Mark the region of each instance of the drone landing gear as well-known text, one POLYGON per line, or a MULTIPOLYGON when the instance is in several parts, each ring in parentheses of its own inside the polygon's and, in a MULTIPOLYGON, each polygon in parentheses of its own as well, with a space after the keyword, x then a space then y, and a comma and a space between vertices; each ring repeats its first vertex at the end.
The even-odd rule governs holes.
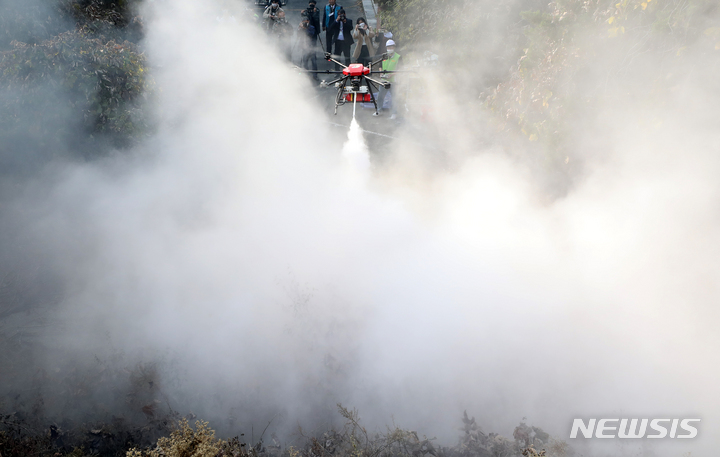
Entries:
POLYGON ((375 98, 374 93, 371 89, 370 92, 370 94, 372 99, 375 110, 374 116, 379 116, 379 110, 376 99, 375 98))

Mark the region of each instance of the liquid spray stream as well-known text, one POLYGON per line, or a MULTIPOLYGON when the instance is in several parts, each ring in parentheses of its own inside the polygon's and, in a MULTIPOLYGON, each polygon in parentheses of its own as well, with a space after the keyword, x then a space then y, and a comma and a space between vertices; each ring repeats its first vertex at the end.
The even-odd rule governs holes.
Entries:
POLYGON ((362 130, 353 116, 348 134, 348 139, 343 147, 342 153, 355 174, 361 174, 364 178, 369 174, 370 166, 369 152, 362 136, 362 130))
POLYGON ((354 94, 353 97, 353 121, 355 121, 356 115, 356 110, 357 94, 354 94))

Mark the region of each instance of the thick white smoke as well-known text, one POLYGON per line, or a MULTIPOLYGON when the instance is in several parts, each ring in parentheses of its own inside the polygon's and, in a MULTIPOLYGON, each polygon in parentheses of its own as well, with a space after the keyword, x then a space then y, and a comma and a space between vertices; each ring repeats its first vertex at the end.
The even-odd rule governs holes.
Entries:
POLYGON ((348 140, 345 144, 342 151, 343 156, 360 176, 368 176, 371 166, 368 150, 363 139, 363 133, 357 121, 353 117, 348 134, 348 140))
POLYGON ((670 119, 680 128, 645 134, 623 124, 607 134, 619 140, 617 150, 592 170, 567 196, 549 204, 537 195, 528 170, 496 149, 478 150, 467 139, 473 126, 453 123, 458 168, 437 171, 431 179, 411 178, 413 143, 401 144, 389 169, 371 171, 357 124, 345 139, 323 126, 328 114, 304 98, 305 80, 290 72, 251 24, 217 24, 214 3, 179 0, 148 9, 148 48, 161 92, 158 110, 163 125, 155 138, 136 150, 132 164, 122 158, 66 170, 32 230, 48 250, 55 252, 67 286, 60 314, 65 330, 56 346, 68 357, 106 356, 119 350, 138 360, 162 360, 162 398, 178 409, 192 409, 220 429, 260 429, 279 412, 278 430, 289 431, 299 422, 317 424, 332 417, 336 402, 357 408, 369 425, 381 427, 389 421, 452 441, 464 408, 476 416, 485 430, 509 434, 523 418, 566 440, 574 417, 701 417, 701 437, 689 444, 664 441, 654 449, 675 454, 717 445, 717 370, 718 235, 717 132, 700 129, 689 119, 670 119), (308 124, 316 127, 308 140, 308 124))

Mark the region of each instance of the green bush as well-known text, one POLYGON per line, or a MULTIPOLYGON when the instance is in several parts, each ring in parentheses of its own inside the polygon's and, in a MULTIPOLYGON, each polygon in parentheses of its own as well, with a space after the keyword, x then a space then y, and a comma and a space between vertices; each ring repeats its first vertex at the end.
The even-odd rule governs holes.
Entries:
POLYGON ((29 167, 34 168, 59 155, 83 155, 87 158, 96 156, 109 147, 127 147, 150 132, 144 103, 153 88, 145 57, 138 45, 125 38, 139 39, 142 25, 132 14, 135 1, 81 0, 57 0, 53 2, 10 0, 0 17, 0 167, 3 173, 12 173, 29 167))
POLYGON ((654 0, 607 0, 599 2, 587 0, 557 0, 549 3, 547 11, 523 12, 525 43, 523 53, 508 78, 490 93, 487 99, 488 105, 509 125, 517 125, 530 140, 540 140, 555 147, 566 139, 571 121, 580 112, 591 112, 598 103, 616 102, 619 107, 627 102, 625 95, 632 92, 635 102, 639 99, 648 106, 662 102, 681 77, 698 70, 697 64, 717 68, 720 59, 720 32, 715 39, 713 24, 720 25, 717 4, 708 0, 673 0, 661 2, 654 0), (692 54, 694 58, 686 61, 683 56, 692 54), (594 83, 602 79, 603 86, 594 83))
POLYGON ((190 426, 187 419, 182 419, 179 424, 177 429, 173 431, 169 437, 162 437, 158 440, 156 448, 151 450, 143 451, 136 449, 132 449, 127 452, 127 457, 215 457, 219 455, 222 448, 222 442, 215 438, 215 432, 209 427, 207 422, 197 421, 194 430, 190 426))
POLYGON ((0 73, 3 95, 0 99, 0 137, 15 138, 29 135, 52 142, 77 136, 105 135, 117 145, 126 145, 148 131, 148 121, 142 108, 144 99, 154 86, 148 74, 146 59, 135 44, 128 42, 105 41, 84 30, 72 30, 35 45, 13 42, 12 49, 0 54, 0 73))

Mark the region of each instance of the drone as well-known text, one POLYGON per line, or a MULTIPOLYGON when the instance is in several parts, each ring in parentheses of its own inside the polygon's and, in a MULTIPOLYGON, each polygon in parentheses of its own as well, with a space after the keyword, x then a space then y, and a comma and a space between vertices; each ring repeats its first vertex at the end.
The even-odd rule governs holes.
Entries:
POLYGON ((307 72, 314 73, 336 74, 341 75, 336 79, 321 83, 325 86, 329 86, 334 85, 338 90, 335 101, 335 116, 339 107, 348 103, 353 103, 353 119, 355 115, 356 102, 367 103, 372 102, 375 108, 375 115, 379 114, 377 102, 374 95, 374 91, 380 87, 386 89, 390 89, 391 85, 390 81, 379 81, 370 77, 372 75, 378 73, 386 74, 397 72, 387 70, 373 71, 373 67, 379 64, 388 57, 386 53, 378 60, 370 63, 367 68, 362 64, 352 64, 347 66, 332 58, 331 53, 326 52, 324 56, 327 61, 333 62, 344 68, 338 71, 326 70, 315 70, 307 72))

